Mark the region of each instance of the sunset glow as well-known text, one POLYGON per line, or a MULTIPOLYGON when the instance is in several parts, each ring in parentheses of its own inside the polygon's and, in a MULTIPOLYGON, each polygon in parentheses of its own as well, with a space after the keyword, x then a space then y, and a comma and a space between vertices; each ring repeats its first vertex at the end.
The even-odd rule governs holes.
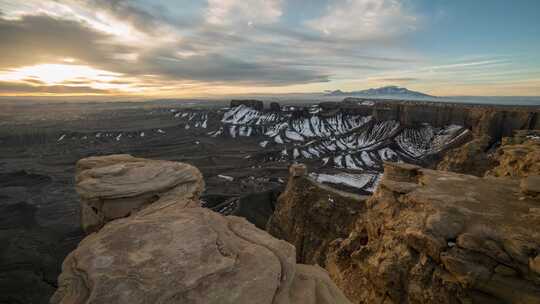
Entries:
POLYGON ((540 2, 524 0, 510 5, 505 1, 450 1, 353 0, 319 1, 307 5, 301 1, 280 0, 160 1, 129 1, 29 0, 25 1, 0 2, 0 37, 2 44, 0 63, 0 96, 58 94, 123 95, 199 97, 249 93, 302 93, 341 89, 350 91, 385 85, 398 85, 436 95, 511 95, 540 96, 540 38, 538 34, 540 2))

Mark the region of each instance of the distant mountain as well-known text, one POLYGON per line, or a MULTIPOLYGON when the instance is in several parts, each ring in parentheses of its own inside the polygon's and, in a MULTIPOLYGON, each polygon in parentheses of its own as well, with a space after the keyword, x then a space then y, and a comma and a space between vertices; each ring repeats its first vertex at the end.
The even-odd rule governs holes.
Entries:
POLYGON ((328 91, 325 96, 355 96, 378 97, 384 97, 382 96, 393 97, 410 98, 435 97, 424 93, 410 90, 406 88, 395 86, 384 86, 386 87, 375 88, 364 90, 348 92, 340 91, 342 90, 328 91))

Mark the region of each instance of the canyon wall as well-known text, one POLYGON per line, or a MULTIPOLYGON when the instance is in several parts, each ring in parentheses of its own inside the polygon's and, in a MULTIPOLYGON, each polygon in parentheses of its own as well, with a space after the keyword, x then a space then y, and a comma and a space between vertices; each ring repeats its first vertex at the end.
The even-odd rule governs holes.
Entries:
POLYGON ((339 108, 349 112, 367 115, 372 115, 379 120, 397 120, 402 124, 412 126, 424 123, 428 123, 436 127, 441 127, 451 124, 461 125, 472 130, 476 136, 485 135, 490 136, 490 144, 500 141, 502 137, 512 136, 514 130, 525 129, 540 129, 540 109, 536 107, 518 107, 487 105, 461 104, 438 102, 383 100, 372 101, 367 99, 355 98, 346 98, 342 103, 325 102, 320 105, 325 109, 339 108))
POLYGON ((354 303, 540 303, 540 233, 537 228, 540 223, 540 183, 539 172, 530 173, 526 178, 485 178, 427 169, 407 164, 385 163, 384 175, 375 193, 368 200, 356 199, 356 208, 341 199, 338 205, 325 196, 318 199, 308 199, 311 193, 327 193, 325 187, 312 182, 306 191, 297 191, 309 181, 302 177, 290 177, 287 189, 279 199, 274 220, 269 222, 269 231, 289 241, 298 242, 298 236, 305 235, 299 244, 309 251, 296 258, 323 265, 337 284, 354 303), (343 220, 318 215, 316 211, 334 207, 338 213, 354 207, 354 221, 345 215, 343 220), (327 259, 322 263, 312 256, 320 257, 322 251, 327 259))

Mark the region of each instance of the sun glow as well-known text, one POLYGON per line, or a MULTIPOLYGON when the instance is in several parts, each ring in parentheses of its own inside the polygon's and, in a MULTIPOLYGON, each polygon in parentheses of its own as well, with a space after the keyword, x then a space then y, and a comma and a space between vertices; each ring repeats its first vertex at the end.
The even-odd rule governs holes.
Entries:
POLYGON ((0 80, 7 81, 23 81, 32 80, 36 82, 41 82, 48 85, 60 84, 68 82, 87 81, 107 82, 119 79, 117 78, 123 74, 96 69, 89 66, 82 65, 62 64, 39 64, 41 65, 28 66, 15 69, 11 69, 0 73, 0 80))

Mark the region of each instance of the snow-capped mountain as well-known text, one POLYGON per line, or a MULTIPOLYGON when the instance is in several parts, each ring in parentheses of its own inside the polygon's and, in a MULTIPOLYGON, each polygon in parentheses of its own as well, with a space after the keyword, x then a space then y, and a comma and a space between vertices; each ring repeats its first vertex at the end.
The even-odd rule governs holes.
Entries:
POLYGON ((332 91, 325 94, 328 96, 355 96, 378 97, 387 97, 410 98, 424 98, 428 97, 433 98, 434 96, 419 92, 410 90, 406 88, 395 86, 386 86, 384 87, 367 89, 358 91, 346 92, 339 90, 332 91))

